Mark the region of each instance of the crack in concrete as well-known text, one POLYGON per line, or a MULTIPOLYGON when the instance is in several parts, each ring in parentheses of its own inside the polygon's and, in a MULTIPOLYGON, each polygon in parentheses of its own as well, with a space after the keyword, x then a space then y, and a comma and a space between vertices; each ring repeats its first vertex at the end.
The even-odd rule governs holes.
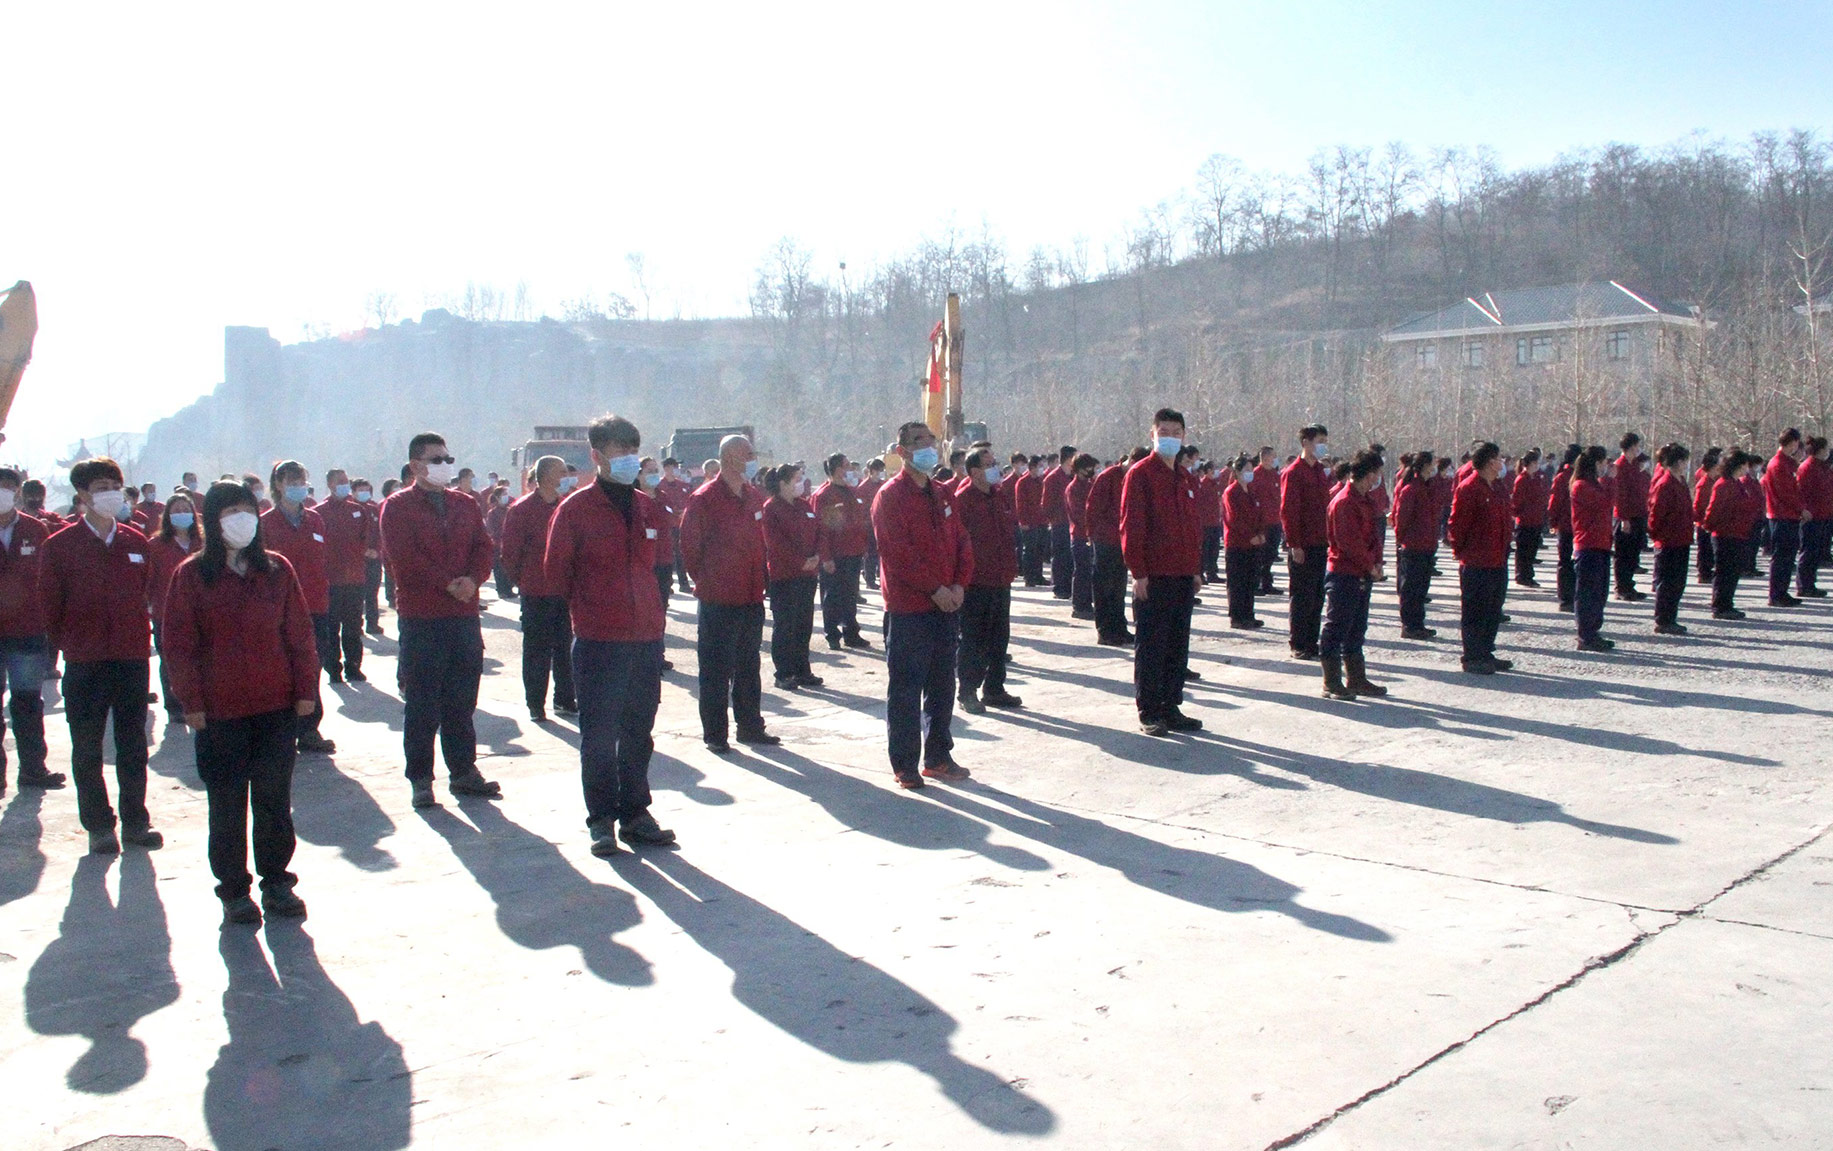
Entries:
MULTIPOLYGON (((1820 828, 1802 842, 1734 879, 1718 892, 1690 909, 1668 912, 1675 917, 1669 922, 1651 930, 1636 927, 1636 935, 1625 945, 1604 955, 1591 957, 1578 971, 1505 1014, 1435 1053, 1408 1069, 1321 1117, 1306 1127, 1267 1145, 1265 1151, 1278 1151, 1303 1143, 1347 1113, 1392 1090, 1424 1070, 1463 1049, 1485 1034, 1530 1011, 1579 983, 1595 972, 1611 967, 1630 957, 1650 941, 1682 922, 1698 918, 1716 918, 1702 914, 1709 905, 1745 884, 1755 880, 1808 847, 1825 835, 1832 824, 1820 828)), ((1634 910, 1656 910, 1622 905, 1634 924, 1634 910)))
POLYGON ((1694 918, 1718 923, 1748 927, 1809 938, 1833 941, 1833 934, 1823 933, 1783 927, 1773 924, 1730 918, 1706 914, 1702 914, 1694 918))

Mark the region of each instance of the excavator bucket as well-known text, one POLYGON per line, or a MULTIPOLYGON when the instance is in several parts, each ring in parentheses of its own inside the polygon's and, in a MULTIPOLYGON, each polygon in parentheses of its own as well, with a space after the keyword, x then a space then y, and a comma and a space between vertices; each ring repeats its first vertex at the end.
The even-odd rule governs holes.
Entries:
POLYGON ((29 283, 22 280, 0 294, 0 428, 4 427, 26 366, 30 361, 34 340, 38 327, 34 293, 29 283))

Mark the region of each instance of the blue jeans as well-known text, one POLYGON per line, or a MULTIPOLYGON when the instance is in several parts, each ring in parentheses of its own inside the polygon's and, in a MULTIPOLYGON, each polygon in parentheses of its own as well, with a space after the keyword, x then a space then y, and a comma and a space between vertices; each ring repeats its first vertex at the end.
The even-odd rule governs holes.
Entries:
MULTIPOLYGON (((40 686, 49 671, 50 664, 47 640, 42 636, 0 638, 0 689, 10 690, 9 708, 21 775, 40 775, 46 770, 47 744, 44 729, 44 708, 40 686)), ((6 761, 4 748, 0 745, 0 773, 4 772, 6 761)))
POLYGON ((478 616, 403 619, 399 621, 398 674, 404 702, 404 743, 407 779, 416 782, 430 782, 433 777, 435 737, 439 742, 450 777, 461 777, 476 772, 476 740, 474 719, 482 669, 483 644, 478 616))
POLYGON ((950 761, 953 744, 950 727, 955 696, 958 617, 953 613, 927 611, 887 613, 885 647, 888 670, 887 707, 888 754, 894 774, 914 774, 922 766, 933 766, 950 761))
POLYGON ((1579 641, 1587 642, 1598 637, 1602 625, 1612 566, 1612 552, 1600 549, 1579 550, 1575 556, 1575 613, 1579 641))
POLYGON ((581 772, 588 824, 607 819, 630 820, 646 812, 652 802, 647 773, 654 748, 653 729, 659 703, 663 655, 663 641, 633 642, 598 641, 575 638, 571 651, 579 714, 581 772))
POLYGON ((1373 580, 1367 577, 1331 571, 1325 577, 1326 604, 1319 651, 1323 657, 1360 656, 1363 652, 1368 622, 1369 607, 1373 580))

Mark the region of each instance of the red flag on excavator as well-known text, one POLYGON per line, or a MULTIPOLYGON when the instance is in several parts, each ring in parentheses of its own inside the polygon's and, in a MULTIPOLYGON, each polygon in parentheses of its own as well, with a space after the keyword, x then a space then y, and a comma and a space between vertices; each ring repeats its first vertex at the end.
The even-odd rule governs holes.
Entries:
POLYGON ((932 329, 924 393, 924 411, 925 421, 939 440, 945 435, 946 401, 943 375, 946 346, 944 331, 945 323, 938 321, 932 329))

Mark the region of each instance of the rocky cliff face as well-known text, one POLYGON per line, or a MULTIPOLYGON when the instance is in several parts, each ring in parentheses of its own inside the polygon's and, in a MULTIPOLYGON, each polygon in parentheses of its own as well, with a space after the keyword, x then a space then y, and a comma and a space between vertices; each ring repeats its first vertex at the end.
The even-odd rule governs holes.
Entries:
POLYGON ((755 411, 745 400, 748 387, 764 376, 771 355, 767 338, 749 321, 473 323, 434 309, 415 321, 302 344, 282 345, 262 328, 230 327, 225 332, 225 379, 213 393, 151 427, 134 473, 166 487, 190 469, 205 477, 251 469, 264 474, 279 458, 299 458, 317 478, 331 466, 342 466, 377 483, 399 472, 409 436, 426 429, 443 433, 461 462, 482 471, 509 471, 511 450, 529 437, 535 424, 580 424, 607 410, 629 415, 644 430, 646 445, 661 446, 676 425, 737 422, 755 411))

